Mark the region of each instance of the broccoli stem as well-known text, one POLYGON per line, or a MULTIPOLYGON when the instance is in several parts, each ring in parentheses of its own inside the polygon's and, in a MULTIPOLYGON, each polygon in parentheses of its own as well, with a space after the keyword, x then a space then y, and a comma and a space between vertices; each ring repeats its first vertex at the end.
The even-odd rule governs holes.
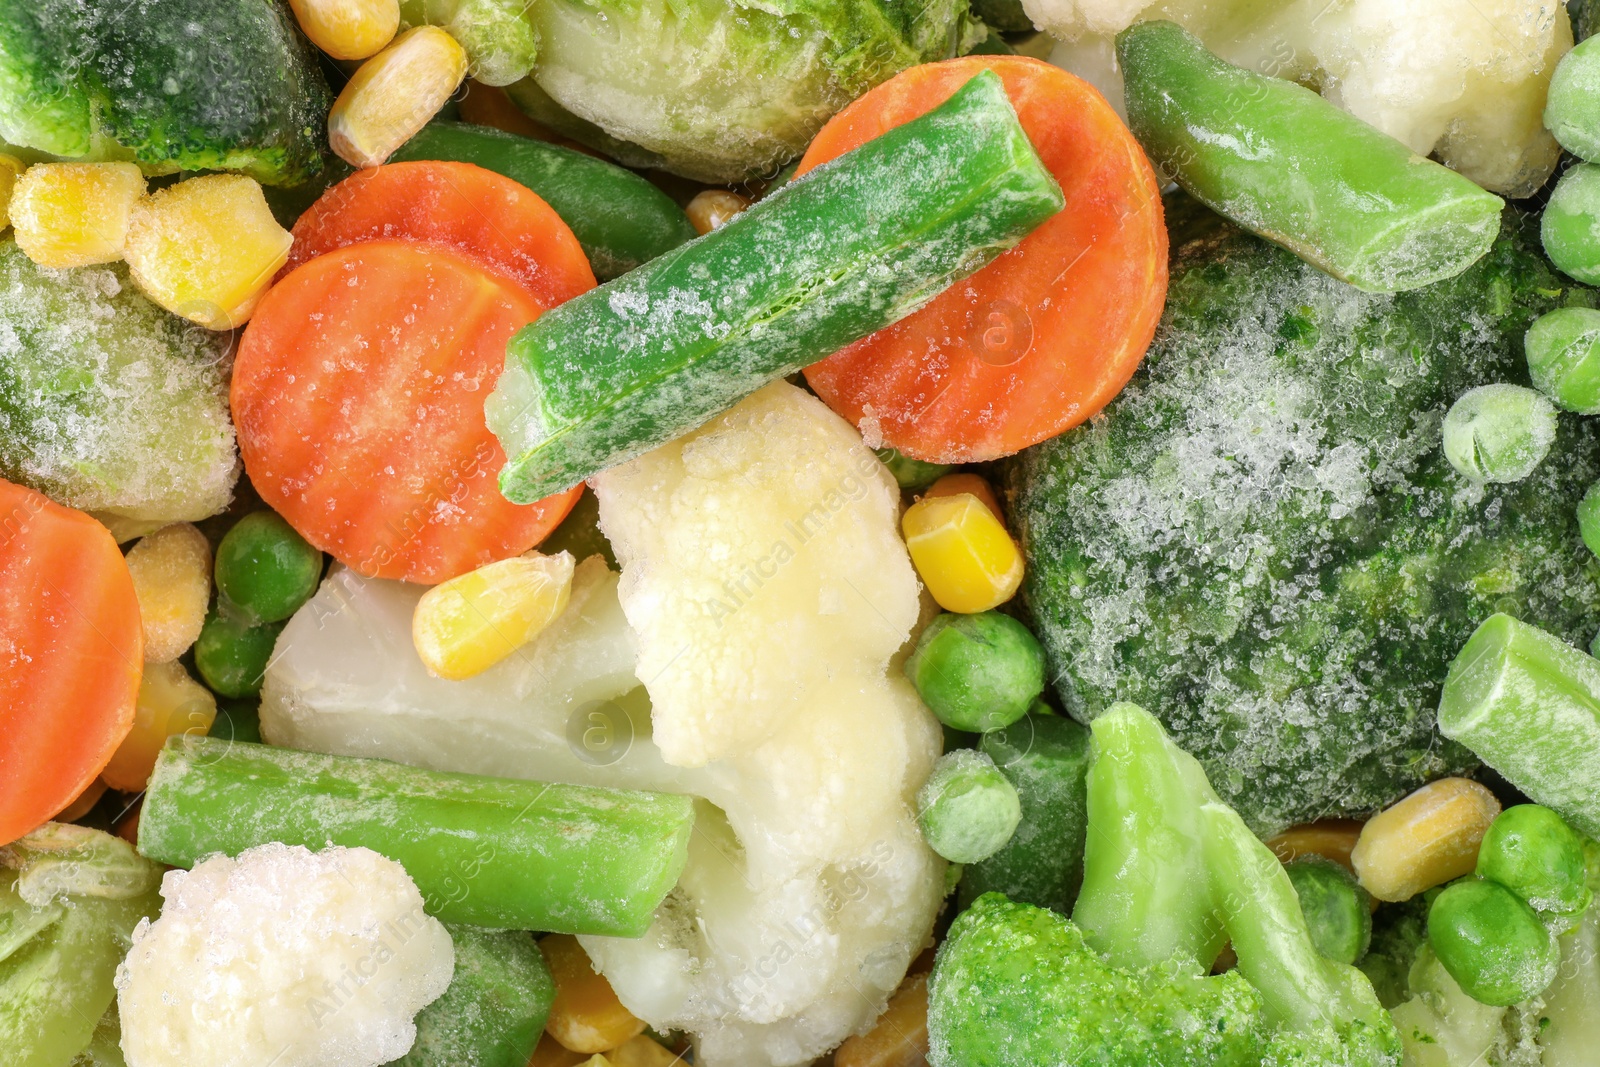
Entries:
POLYGON ((1097 718, 1091 726, 1094 760, 1087 777, 1087 806, 1090 831, 1086 842, 1084 882, 1072 917, 1091 946, 1124 967, 1152 967, 1179 958, 1193 962, 1195 974, 1209 970, 1225 940, 1208 881, 1200 805, 1210 802, 1220 803, 1196 761, 1170 742, 1158 722, 1133 704, 1119 703, 1097 718))

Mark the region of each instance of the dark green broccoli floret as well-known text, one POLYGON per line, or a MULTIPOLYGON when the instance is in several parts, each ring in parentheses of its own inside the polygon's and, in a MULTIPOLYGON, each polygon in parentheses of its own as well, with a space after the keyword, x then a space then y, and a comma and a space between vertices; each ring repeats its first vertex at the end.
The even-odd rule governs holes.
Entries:
POLYGON ((1399 1063, 1400 1038, 1362 973, 1317 953, 1288 876, 1273 855, 1213 792, 1197 762, 1171 742, 1153 717, 1131 704, 1118 704, 1095 721, 1087 789, 1089 821, 1083 884, 1072 919, 990 892, 957 919, 940 951, 929 988, 930 1061, 937 1067, 1058 1067, 1091 1063, 1109 1067, 1189 1067, 1196 1064, 1277 1067, 1393 1067, 1399 1063), (1237 969, 1214 977, 1208 973, 1227 940, 1238 957, 1237 969))
POLYGON ((1026 452, 1007 466, 1015 521, 1029 561, 1024 593, 1066 711, 1088 722, 1119 698, 1148 706, 1203 764, 1217 790, 1260 832, 1333 814, 1371 811, 1427 780, 1473 766, 1471 753, 1438 735, 1434 713, 1448 664, 1476 625, 1497 611, 1511 612, 1573 642, 1586 642, 1600 623, 1600 565, 1582 544, 1573 509, 1600 469, 1596 423, 1564 413, 1550 459, 1523 482, 1478 487, 1456 474, 1440 450, 1440 422, 1453 399, 1486 381, 1527 382, 1520 338, 1535 317, 1564 302, 1593 302, 1552 273, 1524 224, 1513 222, 1483 260, 1456 278, 1398 295, 1367 295, 1308 266, 1288 252, 1214 221, 1203 227, 1179 201, 1179 230, 1191 237, 1176 253, 1166 314, 1142 370, 1101 418, 1026 452))
POLYGON ((81 0, 35 0, 0 5, 0 140, 56 155, 79 156, 91 151, 90 101, 80 82, 80 36, 83 31, 83 5, 81 0))

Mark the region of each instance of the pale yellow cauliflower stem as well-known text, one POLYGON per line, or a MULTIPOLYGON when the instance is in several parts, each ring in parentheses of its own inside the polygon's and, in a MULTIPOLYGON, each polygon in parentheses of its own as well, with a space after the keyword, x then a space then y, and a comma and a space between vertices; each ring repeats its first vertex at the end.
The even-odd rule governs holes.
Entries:
POLYGON ((1111 37, 1137 20, 1167 17, 1184 25, 1232 63, 1317 86, 1325 97, 1424 155, 1432 154, 1487 188, 1512 197, 1528 196, 1541 187, 1556 165, 1560 150, 1541 122, 1546 93, 1555 64, 1573 44, 1569 18, 1559 0, 1157 0, 1024 0, 1024 7, 1036 23, 1065 42, 1052 59, 1118 96, 1108 77, 1111 37))
POLYGON ((454 953, 450 935, 438 921, 424 914, 422 896, 401 865, 367 849, 332 847, 314 853, 303 847, 269 844, 244 851, 236 860, 220 855, 163 876, 161 916, 153 923, 144 919, 134 932, 132 948, 117 976, 122 1049, 129 1067, 262 1067, 374 1067, 405 1055, 416 1037, 413 1016, 445 991, 453 975, 454 953))
POLYGON ((583 937, 584 945, 629 1008, 658 1029, 685 1029, 695 1035, 701 1067, 757 1067, 808 1063, 872 1021, 928 938, 942 893, 944 864, 922 842, 912 815, 914 797, 939 753, 941 732, 897 667, 919 613, 918 584, 897 530, 899 490, 853 429, 802 390, 781 383, 763 390, 691 435, 595 479, 603 524, 624 568, 620 581, 597 556, 578 565, 567 610, 529 646, 479 676, 459 683, 429 676, 409 643, 410 615, 421 589, 337 571, 284 631, 263 692, 262 729, 272 743, 348 754, 381 756, 443 769, 686 793, 703 798, 684 875, 641 940, 583 937))

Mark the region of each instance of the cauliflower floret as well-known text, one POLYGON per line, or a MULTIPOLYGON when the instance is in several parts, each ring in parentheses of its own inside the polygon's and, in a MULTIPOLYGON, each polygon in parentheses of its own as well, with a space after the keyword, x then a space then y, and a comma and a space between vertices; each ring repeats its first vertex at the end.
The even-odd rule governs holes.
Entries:
POLYGON ((1541 121, 1553 66, 1572 45, 1571 25, 1561 0, 1195 0, 1024 0, 1024 8, 1037 23, 1066 42, 1051 59, 1107 89, 1105 62, 1110 38, 1140 18, 1169 18, 1185 26, 1231 63, 1318 86, 1326 98, 1425 155, 1432 154, 1487 188, 1514 197, 1532 195, 1554 171, 1560 149, 1541 121))
POLYGON ((454 956, 451 938, 440 922, 424 914, 422 896, 401 865, 368 849, 333 847, 314 853, 303 847, 269 844, 247 850, 235 860, 217 854, 187 871, 168 871, 162 883, 163 911, 154 923, 144 919, 134 931, 132 948, 116 977, 123 1049, 129 1067, 168 1067, 173 1064, 237 1067, 373 1067, 405 1055, 417 1036, 412 1016, 444 992, 452 977, 454 956))
POLYGON ((625 568, 621 603, 618 577, 596 556, 579 564, 567 610, 521 652, 466 682, 429 677, 410 643, 410 617, 422 589, 337 570, 283 631, 263 688, 262 729, 270 742, 328 752, 385 757, 445 770, 677 792, 701 797, 686 871, 642 940, 584 937, 585 946, 629 1008, 656 1027, 693 1031, 703 1067, 805 1064, 871 1022, 928 938, 943 890, 944 864, 920 840, 913 803, 941 748, 938 725, 897 668, 919 611, 918 585, 897 530, 899 489, 850 426, 800 389, 781 383, 762 391, 697 432, 597 479, 603 519, 625 568), (657 743, 670 736, 675 766, 657 743))

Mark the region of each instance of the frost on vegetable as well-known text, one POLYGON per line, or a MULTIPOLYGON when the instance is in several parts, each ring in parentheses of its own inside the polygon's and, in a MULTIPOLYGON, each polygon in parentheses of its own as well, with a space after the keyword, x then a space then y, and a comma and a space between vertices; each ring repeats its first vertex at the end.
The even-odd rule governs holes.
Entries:
POLYGON ((938 0, 913 5, 890 0, 788 0, 777 4, 742 0, 541 0, 528 10, 540 45, 531 94, 514 85, 512 99, 529 100, 547 121, 553 104, 561 131, 605 149, 609 140, 625 141, 668 170, 718 185, 770 173, 801 152, 820 126, 847 102, 906 67, 955 55, 970 31, 965 2, 938 0))
POLYGON ((237 465, 222 370, 227 340, 168 315, 136 292, 122 266, 50 271, 36 267, 12 241, 0 242, 0 475, 40 490, 59 502, 109 518, 128 536, 175 521, 203 519, 224 509, 231 497, 237 465))
POLYGON ((443 769, 685 793, 703 798, 683 878, 641 940, 583 937, 584 946, 631 1010, 658 1028, 694 1032, 702 1065, 738 1067, 808 1063, 873 1018, 929 935, 942 890, 941 863, 922 842, 914 818, 913 799, 939 752, 939 728, 899 671, 898 658, 918 616, 917 584, 895 526, 899 489, 851 428, 803 392, 779 382, 698 431, 600 478, 602 521, 624 567, 622 583, 596 556, 578 564, 567 610, 519 652, 471 679, 457 683, 429 676, 411 645, 410 623, 421 589, 337 571, 285 629, 263 691, 262 730, 273 743, 401 760, 443 769))
POLYGON ((482 84, 503 87, 527 76, 533 65, 539 42, 528 15, 535 0, 404 0, 400 5, 402 28, 429 25, 442 27, 460 44, 468 56, 470 75, 482 84))
POLYGON ((1487 188, 1516 198, 1533 194, 1553 172, 1561 150, 1542 123, 1547 90, 1557 62, 1573 43, 1566 7, 1558 0, 1301 0, 1269 4, 1233 0, 1023 0, 1027 13, 1043 28, 1068 42, 1055 59, 1099 85, 1108 81, 1106 40, 1140 19, 1165 18, 1180 23, 1230 63, 1315 86, 1330 100, 1425 156, 1431 154, 1487 188))
POLYGON ((1136 699, 1160 715, 1179 742, 1200 758, 1218 791, 1260 832, 1341 812, 1369 812, 1428 779, 1472 766, 1471 753, 1439 737, 1433 718, 1448 665, 1476 625, 1497 611, 1512 612, 1572 642, 1586 642, 1600 623, 1600 580, 1579 535, 1574 509, 1600 468, 1594 428, 1575 419, 1561 423, 1549 461, 1515 484, 1477 487, 1454 472, 1440 447, 1444 412, 1462 391, 1489 381, 1527 381, 1519 341, 1531 321, 1566 297, 1565 289, 1518 230, 1508 232, 1482 260, 1456 279, 1395 296, 1364 295, 1271 246, 1223 227, 1179 249, 1165 318, 1142 371, 1101 419, 1024 453, 1012 466, 1015 523, 1030 561, 1024 590, 1066 708, 1086 721, 1118 699, 1136 699))
POLYGON ((116 979, 127 1067, 163 1067, 176 1062, 219 1067, 375 1067, 405 1055, 417 1035, 413 1017, 449 987, 455 956, 445 926, 424 913, 422 896, 399 864, 367 849, 327 848, 314 853, 303 847, 269 843, 232 858, 217 854, 189 871, 175 870, 163 876, 161 917, 134 930, 133 946, 116 979))

